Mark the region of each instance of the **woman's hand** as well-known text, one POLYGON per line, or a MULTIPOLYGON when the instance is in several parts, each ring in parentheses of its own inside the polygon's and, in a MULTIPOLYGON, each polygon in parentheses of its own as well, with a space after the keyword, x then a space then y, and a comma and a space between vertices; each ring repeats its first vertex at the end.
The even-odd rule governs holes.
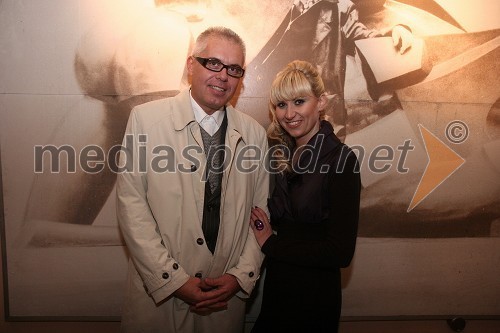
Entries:
POLYGON ((252 208, 250 220, 250 226, 253 231, 257 241, 260 247, 264 246, 263 245, 272 234, 273 233, 272 228, 269 222, 269 220, 265 211, 258 207, 252 208))

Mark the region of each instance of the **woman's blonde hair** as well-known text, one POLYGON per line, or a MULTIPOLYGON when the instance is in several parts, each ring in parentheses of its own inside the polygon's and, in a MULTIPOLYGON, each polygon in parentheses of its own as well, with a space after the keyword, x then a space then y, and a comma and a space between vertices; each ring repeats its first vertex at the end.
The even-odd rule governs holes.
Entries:
MULTIPOLYGON (((295 60, 287 64, 276 76, 271 86, 269 105, 268 107, 271 119, 271 123, 268 129, 267 133, 272 145, 276 145, 273 155, 273 162, 278 163, 274 167, 280 172, 291 170, 291 159, 295 146, 295 141, 282 127, 279 122, 276 115, 276 108, 277 104, 283 101, 293 100, 300 97, 311 96, 319 98, 325 93, 325 89, 323 81, 318 70, 310 62, 299 60, 295 60)), ((324 110, 320 110, 320 119, 324 119, 324 110)))

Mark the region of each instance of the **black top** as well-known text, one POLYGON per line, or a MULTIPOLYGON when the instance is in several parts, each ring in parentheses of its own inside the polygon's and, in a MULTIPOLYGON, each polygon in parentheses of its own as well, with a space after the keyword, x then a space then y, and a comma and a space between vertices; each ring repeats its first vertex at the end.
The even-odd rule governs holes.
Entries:
POLYGON ((338 140, 329 122, 322 120, 320 130, 309 142, 294 167, 294 172, 276 175, 276 184, 268 206, 270 211, 273 228, 277 231, 277 235, 272 235, 263 245, 262 250, 266 255, 266 275, 261 313, 254 328, 254 332, 281 331, 290 325, 288 332, 336 332, 341 308, 341 290, 340 267, 348 267, 353 256, 356 243, 361 184, 357 159, 352 150, 338 140))

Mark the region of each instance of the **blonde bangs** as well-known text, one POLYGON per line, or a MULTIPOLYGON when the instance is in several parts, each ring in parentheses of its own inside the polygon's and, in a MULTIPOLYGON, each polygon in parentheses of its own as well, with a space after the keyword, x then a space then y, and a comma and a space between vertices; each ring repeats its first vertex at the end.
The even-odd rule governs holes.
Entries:
POLYGON ((306 77, 298 70, 293 70, 291 71, 285 71, 277 75, 277 76, 273 83, 271 88, 270 99, 271 103, 275 106, 280 102, 289 100, 293 100, 299 97, 314 96, 310 83, 306 77))

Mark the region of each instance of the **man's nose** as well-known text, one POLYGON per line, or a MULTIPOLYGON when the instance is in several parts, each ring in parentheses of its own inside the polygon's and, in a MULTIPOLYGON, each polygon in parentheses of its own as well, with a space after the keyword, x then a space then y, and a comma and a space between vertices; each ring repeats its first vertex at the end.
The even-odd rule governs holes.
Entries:
POLYGON ((219 72, 218 73, 217 78, 222 81, 226 82, 228 80, 228 76, 227 72, 228 68, 224 68, 219 72))

